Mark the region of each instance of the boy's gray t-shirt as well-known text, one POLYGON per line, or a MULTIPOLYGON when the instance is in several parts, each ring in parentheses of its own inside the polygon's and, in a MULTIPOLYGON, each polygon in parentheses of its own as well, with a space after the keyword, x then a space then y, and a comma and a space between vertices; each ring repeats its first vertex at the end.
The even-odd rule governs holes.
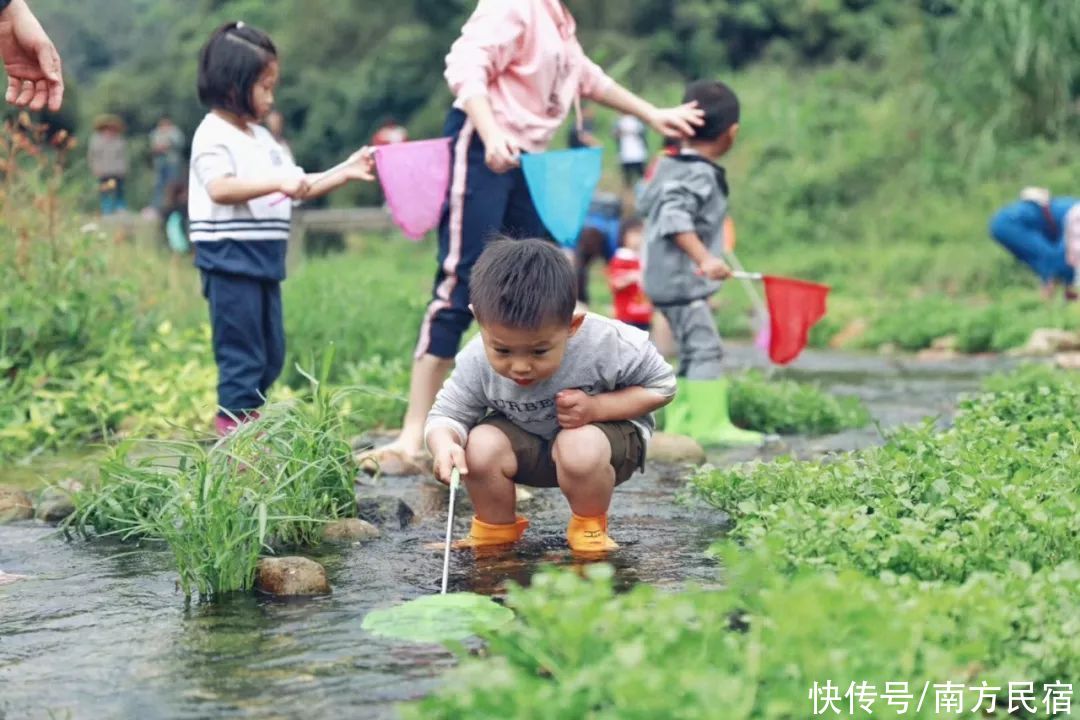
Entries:
POLYGON ((686 304, 712 296, 721 284, 696 274, 697 265, 675 242, 674 237, 682 233, 695 232, 713 256, 721 257, 723 225, 728 206, 728 190, 723 169, 700 155, 684 151, 680 156, 662 158, 652 179, 639 197, 639 210, 645 218, 645 233, 643 253, 643 291, 657 306, 686 304))
MULTIPOLYGON (((589 313, 578 331, 569 339, 562 363, 554 375, 546 380, 524 387, 496 373, 486 358, 482 338, 477 336, 458 354, 454 371, 438 395, 426 423, 425 436, 436 428, 446 427, 452 429, 464 445, 470 430, 491 412, 501 413, 523 430, 549 440, 553 439, 560 429, 555 404, 555 394, 568 389, 579 389, 592 396, 640 385, 668 399, 675 394, 676 384, 674 372, 650 341, 647 333, 620 322, 589 313)), ((647 444, 656 425, 651 413, 637 418, 630 418, 647 444)))

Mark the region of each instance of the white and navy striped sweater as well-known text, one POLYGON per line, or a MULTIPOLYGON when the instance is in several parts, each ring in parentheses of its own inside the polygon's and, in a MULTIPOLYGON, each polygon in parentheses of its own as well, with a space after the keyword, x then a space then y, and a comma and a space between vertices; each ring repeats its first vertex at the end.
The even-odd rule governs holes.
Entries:
POLYGON ((221 205, 212 201, 207 190, 208 183, 227 175, 250 180, 294 177, 304 173, 264 127, 249 124, 250 135, 211 112, 201 122, 193 138, 189 188, 190 237, 194 245, 196 266, 206 271, 234 274, 269 280, 283 280, 292 206, 290 200, 280 201, 281 195, 273 194, 236 205, 221 205))

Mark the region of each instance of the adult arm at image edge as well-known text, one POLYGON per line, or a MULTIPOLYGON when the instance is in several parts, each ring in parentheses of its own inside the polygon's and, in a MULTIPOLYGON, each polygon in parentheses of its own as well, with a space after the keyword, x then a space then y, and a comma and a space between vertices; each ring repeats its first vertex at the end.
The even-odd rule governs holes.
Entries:
POLYGON ((8 77, 6 96, 7 102, 36 111, 48 108, 52 113, 61 109, 64 90, 61 60, 54 45, 24 0, 0 0, 0 52, 8 77))

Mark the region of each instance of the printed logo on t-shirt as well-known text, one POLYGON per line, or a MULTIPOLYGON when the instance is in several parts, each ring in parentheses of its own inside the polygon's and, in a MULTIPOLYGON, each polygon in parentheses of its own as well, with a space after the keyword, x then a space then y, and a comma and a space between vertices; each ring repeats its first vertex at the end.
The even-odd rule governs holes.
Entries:
MULTIPOLYGON (((490 407, 506 416, 523 424, 543 423, 557 417, 557 412, 555 408, 555 398, 551 397, 537 400, 531 402, 518 400, 492 399, 488 401, 490 407)), ((603 390, 599 384, 590 384, 576 388, 590 395, 594 395, 603 390)))

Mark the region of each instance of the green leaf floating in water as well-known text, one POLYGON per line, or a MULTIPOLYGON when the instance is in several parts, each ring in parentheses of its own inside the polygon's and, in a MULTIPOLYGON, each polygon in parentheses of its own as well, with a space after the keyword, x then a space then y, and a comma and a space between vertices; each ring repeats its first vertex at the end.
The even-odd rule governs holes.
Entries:
POLYGON ((496 628, 509 622, 514 616, 513 611, 492 601, 489 597, 472 593, 451 593, 453 594, 424 596, 397 606, 374 610, 367 614, 362 623, 363 629, 380 636, 426 643, 436 643, 466 639, 479 630, 496 628))

